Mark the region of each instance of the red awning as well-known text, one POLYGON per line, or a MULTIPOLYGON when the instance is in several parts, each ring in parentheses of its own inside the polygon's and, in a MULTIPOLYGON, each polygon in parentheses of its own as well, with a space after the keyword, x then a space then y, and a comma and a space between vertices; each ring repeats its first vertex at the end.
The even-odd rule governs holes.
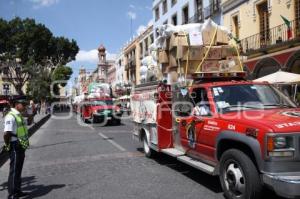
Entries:
POLYGON ((0 100, 0 104, 7 104, 10 103, 6 100, 0 100))

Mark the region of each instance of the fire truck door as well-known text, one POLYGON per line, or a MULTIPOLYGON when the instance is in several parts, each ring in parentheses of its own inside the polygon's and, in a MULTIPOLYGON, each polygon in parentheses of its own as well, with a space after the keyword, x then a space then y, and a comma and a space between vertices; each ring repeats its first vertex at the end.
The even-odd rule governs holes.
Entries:
POLYGON ((183 118, 180 122, 180 131, 181 143, 184 148, 190 152, 196 150, 198 137, 199 137, 199 133, 202 131, 204 124, 204 119, 203 119, 199 117, 191 116, 191 117, 184 119, 183 118))

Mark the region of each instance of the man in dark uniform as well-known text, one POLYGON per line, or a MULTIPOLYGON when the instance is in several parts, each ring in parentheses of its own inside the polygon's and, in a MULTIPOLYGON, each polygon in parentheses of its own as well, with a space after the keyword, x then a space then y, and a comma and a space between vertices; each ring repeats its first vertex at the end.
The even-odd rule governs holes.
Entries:
POLYGON ((21 191, 21 177, 23 166, 25 155, 25 150, 28 148, 29 144, 27 127, 22 116, 22 112, 24 111, 25 101, 21 100, 13 102, 13 106, 10 111, 5 117, 4 133, 4 137, 5 147, 8 152, 9 150, 10 164, 10 168, 8 180, 8 199, 17 199, 21 197, 27 196, 28 194, 21 191))

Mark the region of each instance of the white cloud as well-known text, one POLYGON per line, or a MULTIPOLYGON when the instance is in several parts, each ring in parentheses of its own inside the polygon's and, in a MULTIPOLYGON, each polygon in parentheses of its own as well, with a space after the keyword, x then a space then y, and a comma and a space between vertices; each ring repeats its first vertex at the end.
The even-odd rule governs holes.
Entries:
POLYGON ((140 25, 137 30, 136 33, 137 31, 137 35, 139 35, 143 33, 147 28, 146 26, 142 25, 140 25))
MULTIPOLYGON (((79 62, 85 62, 97 64, 98 62, 98 50, 96 49, 94 49, 89 51, 81 50, 80 50, 76 56, 76 60, 74 61, 79 62)), ((116 59, 116 55, 111 53, 107 53, 107 60, 112 60, 116 59)))
POLYGON ((137 8, 133 5, 131 4, 130 4, 129 7, 133 9, 137 8))
POLYGON ((28 0, 34 4, 33 7, 33 8, 37 9, 42 7, 46 7, 59 3, 60 0, 28 0))
POLYGON ((127 15, 130 16, 128 17, 134 20, 136 19, 137 15, 135 12, 130 11, 128 13, 127 11, 127 15))

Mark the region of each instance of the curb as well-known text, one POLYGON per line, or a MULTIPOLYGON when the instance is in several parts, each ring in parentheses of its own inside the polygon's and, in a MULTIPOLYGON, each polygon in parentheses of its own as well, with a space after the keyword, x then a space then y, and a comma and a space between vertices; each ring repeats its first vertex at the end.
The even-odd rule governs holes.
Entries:
MULTIPOLYGON (((43 124, 45 124, 46 123, 51 116, 52 115, 48 114, 36 123, 30 127, 28 129, 28 133, 30 138, 43 124)), ((1 151, 3 152, 0 153, 0 167, 2 167, 6 162, 9 158, 8 154, 9 153, 1 151)))

